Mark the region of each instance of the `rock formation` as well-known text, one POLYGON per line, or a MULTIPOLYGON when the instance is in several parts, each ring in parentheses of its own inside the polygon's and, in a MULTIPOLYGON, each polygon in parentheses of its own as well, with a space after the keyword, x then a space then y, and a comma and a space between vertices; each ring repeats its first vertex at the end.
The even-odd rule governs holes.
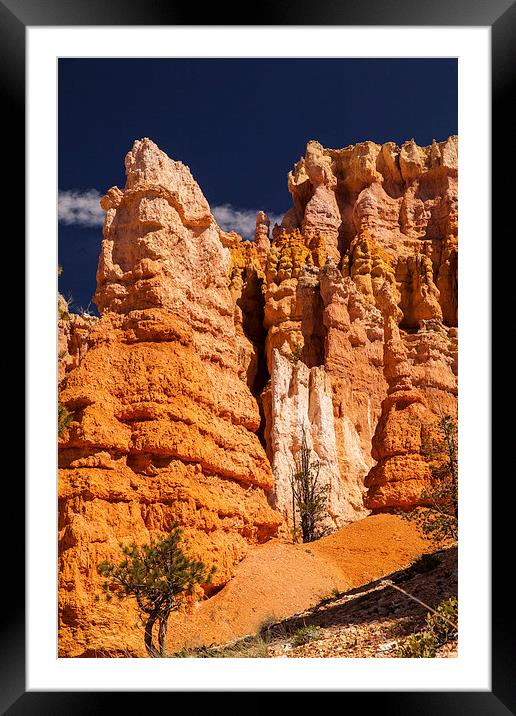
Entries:
POLYGON ((273 238, 266 270, 265 308, 266 348, 272 386, 264 393, 264 405, 282 403, 282 411, 267 411, 271 419, 265 433, 270 442, 269 454, 275 475, 277 506, 288 515, 288 492, 285 488, 286 463, 291 462, 299 438, 294 429, 295 417, 287 418, 288 411, 298 410, 297 433, 307 411, 298 409, 307 379, 305 371, 298 369, 284 398, 285 363, 271 357, 274 350, 289 360, 300 360, 312 373, 315 367, 332 399, 333 421, 324 434, 333 458, 326 462, 326 481, 341 488, 332 492, 334 503, 330 512, 336 527, 365 515, 364 509, 383 510, 418 505, 420 492, 429 479, 428 467, 421 455, 420 429, 442 412, 456 413, 457 371, 457 137, 422 148, 410 140, 400 148, 392 143, 381 145, 368 142, 338 150, 326 149, 316 142, 309 142, 305 155, 288 175, 293 204, 273 238), (406 439, 403 448, 396 438, 408 431, 408 421, 419 431, 419 439, 406 439))
POLYGON ((217 569, 211 591, 224 585, 251 546, 277 536, 290 537, 292 498, 289 481, 303 434, 320 470, 320 482, 330 485, 327 524, 333 530, 373 512, 416 506, 430 473, 421 451, 421 431, 441 414, 457 412, 457 137, 425 147, 367 142, 334 151, 312 141, 287 178, 293 206, 270 235, 270 222, 264 211, 257 214, 254 243, 219 228, 205 198, 185 164, 169 159, 150 139, 137 140, 126 158, 125 189, 111 188, 101 202, 106 213, 95 298, 101 317, 59 321, 60 399, 74 417, 59 445, 60 655, 87 656, 101 651, 141 654, 141 633, 135 624, 136 613, 94 599, 100 585, 96 564, 120 557, 119 543, 142 542, 167 532, 175 521, 183 526, 193 553, 217 569))
POLYGON ((267 262, 267 258, 270 251, 270 221, 266 213, 262 211, 257 213, 256 220, 256 225, 253 244, 254 243, 262 271, 264 270, 267 262))
POLYGON ((58 357, 58 385, 60 385, 68 372, 79 365, 89 347, 89 335, 97 317, 87 313, 77 314, 69 311, 68 303, 62 295, 58 293, 58 339, 57 343, 58 357))
MULTIPOLYGON (((167 157, 149 139, 137 141, 126 157, 127 182, 124 191, 112 187, 102 201, 106 214, 95 301, 102 314, 88 335, 89 348, 78 366, 67 374, 59 398, 75 418, 59 445, 60 615, 60 650, 67 655, 83 655, 105 643, 101 636, 107 622, 119 630, 128 618, 103 601, 97 606, 99 629, 87 617, 101 582, 95 566, 104 559, 119 558, 118 542, 144 542, 169 530, 174 521, 182 525, 196 555, 217 569, 212 588, 225 583, 251 544, 265 541, 278 532, 282 516, 268 505, 266 494, 273 488, 272 470, 256 433, 261 423, 258 405, 246 383, 246 373, 239 357, 240 338, 235 324, 235 304, 227 281, 232 259, 228 243, 211 214, 209 206, 186 166, 167 157)), ((122 641, 130 643, 130 629, 122 641)))

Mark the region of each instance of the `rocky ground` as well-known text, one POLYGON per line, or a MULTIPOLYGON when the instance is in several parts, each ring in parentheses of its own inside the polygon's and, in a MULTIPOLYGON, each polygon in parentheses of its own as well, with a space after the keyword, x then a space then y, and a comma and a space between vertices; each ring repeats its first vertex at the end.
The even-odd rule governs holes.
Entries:
POLYGON ((220 591, 209 599, 200 603, 193 613, 172 613, 169 622, 169 651, 227 643, 248 635, 257 633, 263 624, 295 619, 292 615, 306 615, 306 611, 337 594, 349 593, 406 568, 423 554, 432 550, 432 545, 420 536, 414 524, 392 514, 368 516, 310 544, 294 544, 277 540, 255 547, 238 566, 232 580, 220 591))
MULTIPOLYGON (((272 657, 325 657, 383 658, 396 656, 397 648, 407 636, 423 628, 428 610, 395 587, 400 588, 434 608, 442 601, 457 594, 457 551, 455 547, 435 555, 435 568, 425 571, 433 563, 429 560, 421 560, 412 567, 389 577, 395 586, 385 586, 385 580, 380 580, 332 599, 283 623, 283 627, 288 634, 307 627, 305 637, 311 640, 296 647, 288 638, 274 640, 268 647, 268 655, 272 657)), ((441 646, 437 653, 438 657, 457 657, 457 640, 441 646)), ((303 631, 299 632, 298 640, 303 640, 303 631)))
MULTIPOLYGON (((409 594, 433 608, 443 601, 457 595, 457 547, 450 547, 444 550, 423 556, 406 569, 393 573, 387 577, 323 600, 314 607, 282 621, 264 625, 259 634, 216 649, 194 650, 182 652, 183 657, 340 658, 392 658, 400 655, 396 652, 409 635, 424 628, 428 609, 407 595, 409 594)), ((456 657, 458 646, 455 638, 438 648, 436 656, 440 658, 456 657)))

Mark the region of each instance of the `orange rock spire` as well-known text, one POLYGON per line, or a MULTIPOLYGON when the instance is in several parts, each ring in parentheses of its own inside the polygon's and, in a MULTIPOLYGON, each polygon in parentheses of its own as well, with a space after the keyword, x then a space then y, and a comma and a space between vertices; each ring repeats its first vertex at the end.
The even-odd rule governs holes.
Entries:
POLYGON ((120 557, 119 542, 143 542, 167 532, 175 521, 183 526, 192 552, 217 568, 214 588, 224 585, 250 547, 276 536, 290 537, 291 499, 289 480, 303 433, 331 493, 326 524, 332 530, 373 512, 415 506, 431 475, 421 451, 421 430, 442 412, 455 414, 457 397, 457 137, 427 146, 365 143, 333 150, 312 141, 287 178, 293 205, 269 238, 270 221, 264 212, 257 213, 255 242, 243 241, 237 233, 221 231, 188 167, 169 158, 149 138, 136 141, 126 157, 126 187, 112 187, 101 201, 106 212, 95 299, 102 317, 59 321, 60 399, 74 419, 59 441, 59 559, 60 655, 89 656, 97 651, 141 653, 141 632, 135 625, 135 613, 94 599, 100 588, 97 563, 120 557))

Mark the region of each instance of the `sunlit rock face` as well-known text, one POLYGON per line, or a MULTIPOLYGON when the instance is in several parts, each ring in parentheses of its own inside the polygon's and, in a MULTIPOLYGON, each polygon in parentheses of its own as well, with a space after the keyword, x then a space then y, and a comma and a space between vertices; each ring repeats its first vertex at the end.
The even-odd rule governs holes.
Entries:
POLYGON ((336 525, 362 517, 367 511, 414 507, 431 474, 421 452, 421 438, 405 439, 404 448, 393 436, 407 435, 408 423, 417 434, 443 411, 456 414, 457 375, 457 136, 423 148, 410 141, 401 146, 368 142, 335 150, 310 141, 305 155, 287 177, 293 205, 274 234, 266 267, 265 305, 266 353, 271 381, 263 397, 269 424, 265 433, 275 479, 276 503, 288 517, 289 480, 302 424, 307 434, 318 429, 304 405, 309 404, 308 376, 324 374, 325 394, 332 397, 333 420, 325 439, 332 444, 332 458, 321 460, 321 474, 332 487, 331 517, 336 525), (287 382, 287 364, 272 356, 276 353, 296 365, 287 382))
POLYGON ((85 657, 102 648, 139 654, 141 637, 134 613, 94 599, 100 587, 96 564, 119 557, 119 542, 146 542, 167 532, 175 522, 183 526, 194 553, 217 568, 212 590, 230 580, 235 566, 252 546, 276 536, 290 538, 293 519, 291 480, 304 437, 321 484, 329 487, 324 528, 335 529, 375 511, 407 509, 421 503, 421 490, 430 483, 430 471, 422 450, 422 433, 444 413, 457 414, 457 137, 428 146, 365 143, 330 150, 313 141, 287 177, 293 205, 272 232, 267 214, 258 212, 254 242, 221 230, 188 167, 169 158, 149 138, 136 141, 126 158, 127 186, 111 188, 101 202, 106 213, 95 300, 102 316, 60 325, 60 401, 73 414, 73 422, 59 441, 60 654, 85 657))
POLYGON ((277 534, 283 517, 269 505, 267 497, 273 488, 272 468, 257 434, 261 420, 259 406, 247 383, 246 361, 253 352, 253 343, 244 335, 229 277, 239 237, 224 234, 216 224, 204 196, 185 165, 171 160, 149 139, 137 141, 126 157, 127 184, 123 190, 113 187, 101 201, 106 213, 95 300, 102 314, 89 331, 87 352, 63 380, 59 400, 73 413, 74 421, 59 442, 60 588, 60 650, 63 655, 85 655, 105 644, 106 625, 118 632, 119 643, 138 650, 141 637, 134 625, 137 616, 94 598, 100 587, 97 563, 120 557, 119 542, 146 542, 169 531, 174 522, 181 524, 196 556, 217 567, 212 589, 225 583, 250 546, 277 534))

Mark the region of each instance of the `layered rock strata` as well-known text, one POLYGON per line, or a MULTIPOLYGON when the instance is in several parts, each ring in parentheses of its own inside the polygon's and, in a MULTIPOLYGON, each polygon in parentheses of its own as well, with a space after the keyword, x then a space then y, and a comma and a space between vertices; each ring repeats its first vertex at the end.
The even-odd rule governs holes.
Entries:
POLYGON ((111 188, 101 202, 106 214, 95 301, 101 312, 100 320, 60 322, 60 400, 74 417, 59 446, 60 654, 87 656, 106 648, 111 653, 140 653, 141 634, 133 612, 94 599, 100 584, 95 566, 101 561, 120 558, 119 542, 145 542, 181 523, 195 555, 217 567, 212 591, 226 583, 250 546, 280 535, 288 537, 292 514, 291 477, 303 435, 319 468, 320 483, 330 485, 326 527, 334 529, 373 512, 414 507, 431 476, 422 452, 422 431, 442 414, 457 412, 457 137, 425 147, 367 142, 333 151, 313 141, 287 178, 293 206, 270 235, 270 223, 264 211, 257 214, 254 243, 218 228, 206 200, 186 166, 167 157, 148 139, 137 141, 126 157, 127 186, 111 188))
POLYGON ((380 145, 368 142, 338 150, 326 149, 316 142, 309 142, 306 155, 296 164, 287 181, 294 203, 274 234, 266 267, 265 308, 266 354, 272 382, 262 397, 269 420, 265 431, 276 484, 274 504, 289 515, 288 476, 299 441, 300 425, 312 423, 300 403, 307 403, 307 386, 315 369, 332 400, 333 422, 324 435, 332 458, 320 460, 327 483, 337 486, 330 511, 335 527, 364 515, 367 509, 382 510, 416 505, 422 488, 428 483, 429 473, 417 440, 401 449, 393 435, 404 433, 406 425, 393 419, 403 401, 409 399, 411 420, 420 426, 442 412, 456 413, 457 375, 457 137, 422 148, 409 140, 401 148, 391 143, 380 145), (285 389, 288 364, 278 358, 302 363, 285 389), (395 471, 402 453, 415 459, 395 471), (408 383, 397 385, 396 373, 402 370, 408 383), (386 304, 385 295, 396 297, 386 304))
POLYGON ((59 398, 75 418, 59 445, 60 653, 83 656, 102 642, 102 629, 108 621, 122 631, 120 642, 132 643, 126 614, 103 602, 92 602, 100 584, 95 568, 100 561, 120 558, 119 542, 143 542, 169 531, 174 522, 183 526, 194 554, 217 569, 211 589, 225 583, 251 544, 262 542, 276 534, 283 518, 266 501, 274 484, 270 464, 256 434, 261 420, 258 405, 247 384, 246 369, 239 352, 246 338, 239 335, 228 277, 232 262, 231 239, 218 228, 205 199, 186 166, 167 157, 149 140, 137 141, 126 157, 127 182, 124 190, 112 187, 102 201, 106 216, 95 299, 102 315, 89 334, 89 348, 77 367, 66 376, 59 398))

